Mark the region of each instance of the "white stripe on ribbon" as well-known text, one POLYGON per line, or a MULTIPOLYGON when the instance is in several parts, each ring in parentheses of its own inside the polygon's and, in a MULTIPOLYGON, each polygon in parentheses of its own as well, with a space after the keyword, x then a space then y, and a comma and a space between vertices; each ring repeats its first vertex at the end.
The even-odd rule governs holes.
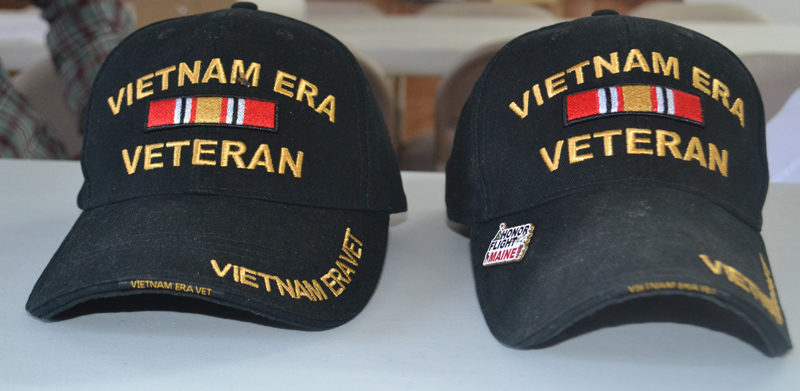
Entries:
POLYGON ((184 112, 182 124, 186 124, 190 123, 193 100, 191 97, 187 97, 186 99, 184 112))
POLYGON ((610 95, 611 105, 610 111, 611 113, 615 113, 619 111, 618 96, 617 88, 615 87, 610 87, 609 89, 610 95))
POLYGON ((598 89, 598 112, 599 114, 603 114, 607 113, 606 106, 607 97, 606 96, 606 92, 605 88, 600 88, 602 89, 598 89))
POLYGON ((657 86, 655 88, 655 93, 657 101, 657 108, 656 112, 660 113, 664 113, 665 111, 665 106, 664 97, 661 93, 665 90, 661 87, 657 86))
POLYGON ((241 125, 243 124, 243 118, 245 114, 245 99, 241 98, 237 98, 237 105, 238 107, 236 124, 241 125))
POLYGON ((225 122, 227 124, 231 124, 233 116, 233 112, 234 98, 225 98, 226 100, 226 106, 227 106, 225 122))
POLYGON ((671 115, 675 115, 675 106, 673 90, 669 88, 665 88, 666 92, 667 104, 667 113, 671 115))
POLYGON ((175 101, 175 106, 173 118, 173 124, 180 124, 181 116, 181 111, 183 100, 183 98, 176 98, 175 101))

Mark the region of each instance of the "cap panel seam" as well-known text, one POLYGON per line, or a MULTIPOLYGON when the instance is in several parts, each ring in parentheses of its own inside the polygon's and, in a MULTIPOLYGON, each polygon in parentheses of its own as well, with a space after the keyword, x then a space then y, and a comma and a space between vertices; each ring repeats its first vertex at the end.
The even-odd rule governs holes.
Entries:
MULTIPOLYGON (((478 189, 481 206, 481 210, 478 216, 474 216, 482 219, 488 217, 491 211, 490 200, 487 193, 488 185, 485 173, 486 168, 480 146, 483 140, 481 131, 486 112, 485 110, 479 110, 483 102, 484 91, 487 85, 486 80, 490 78, 500 57, 505 55, 505 51, 515 45, 522 37, 515 39, 503 46, 487 65, 478 81, 481 85, 475 87, 477 94, 469 109, 476 112, 471 121, 469 129, 473 136, 472 148, 472 154, 475 158, 473 164, 478 177, 479 184, 478 189)), ((533 32, 523 35, 524 37, 533 32)))
POLYGON ((480 146, 482 142, 481 133, 477 128, 481 126, 486 115, 486 110, 478 110, 482 105, 482 100, 487 84, 486 80, 490 78, 495 71, 496 65, 500 60, 501 57, 507 57, 507 53, 513 48, 520 44, 523 40, 534 37, 556 28, 568 22, 562 22, 535 30, 526 33, 513 39, 503 46, 491 60, 487 65, 478 81, 482 85, 473 87, 477 94, 470 110, 478 112, 474 116, 471 122, 470 130, 473 135, 472 152, 475 157, 474 163, 480 185, 478 189, 480 195, 481 211, 479 216, 473 216, 473 220, 486 219, 491 215, 491 201, 487 194, 488 185, 487 178, 484 171, 486 168, 480 146))
MULTIPOLYGON (((730 60, 734 61, 739 68, 739 73, 747 76, 747 84, 755 88, 754 92, 759 103, 755 123, 758 128, 758 154, 760 162, 764 168, 764 178, 759 185, 760 194, 759 198, 760 206, 762 209, 766 199, 769 182, 769 174, 767 157, 766 152, 766 126, 764 117, 763 102, 760 92, 756 83, 752 75, 737 55, 730 50, 727 46, 723 45, 714 39, 696 31, 688 29, 682 26, 662 21, 659 22, 666 24, 671 28, 683 32, 687 32, 694 36, 699 37, 711 43, 726 53, 730 60)), ((756 217, 757 232, 760 231, 763 220, 762 212, 760 210, 756 217)), ((630 19, 646 19, 628 16, 622 18, 628 27, 630 19)))
MULTIPOLYGON (((369 166, 370 155, 364 153, 367 148, 364 135, 365 131, 363 124, 363 116, 359 110, 355 110, 357 118, 356 123, 358 127, 356 134, 358 138, 359 148, 361 155, 359 158, 364 158, 367 162, 359 165, 361 170, 359 177, 361 189, 363 190, 366 197, 366 204, 369 209, 373 206, 370 202, 369 179, 366 170, 369 166)), ((294 22, 311 29, 315 32, 320 34, 331 42, 338 49, 340 54, 344 54, 344 59, 349 62, 351 69, 356 69, 361 70, 360 66, 352 53, 344 44, 335 37, 326 31, 314 25, 305 22, 292 19, 294 22)), ((365 74, 361 79, 357 77, 363 86, 368 85, 365 74)), ((361 94, 362 107, 366 100, 364 94, 361 94)), ((355 88, 355 92, 358 93, 359 88, 355 88)))
MULTIPOLYGON (((86 208, 88 210, 134 199, 164 196, 185 196, 189 195, 202 196, 209 196, 228 197, 250 199, 281 204, 307 206, 313 208, 341 209, 370 210, 373 209, 364 209, 364 206, 359 203, 347 203, 341 206, 308 205, 297 202, 290 203, 283 200, 266 199, 261 197, 265 193, 250 193, 239 189, 214 187, 210 188, 195 189, 193 192, 169 193, 150 193, 133 196, 107 202, 86 208), (223 190, 232 191, 243 195, 227 194, 220 194, 213 192, 215 190, 223 190)), ((311 197, 305 200, 311 202, 330 199, 328 197, 311 197)), ((385 209, 376 209, 373 211, 382 211, 385 209)), ((373 208, 369 204, 366 208, 373 208)))
MULTIPOLYGON (((769 184, 769 173, 766 152, 766 129, 764 121, 764 117, 763 102, 757 85, 751 74, 739 57, 726 46, 711 38, 703 34, 669 22, 659 21, 660 22, 666 24, 671 28, 682 32, 686 32, 706 40, 725 52, 739 67, 741 72, 737 72, 747 76, 748 83, 755 88, 755 93, 757 96, 758 108, 757 112, 756 125, 759 129, 758 140, 758 153, 762 167, 767 168, 764 170, 764 178, 759 185, 760 187, 760 194, 759 198, 760 204, 759 213, 757 211, 754 230, 760 232, 763 220, 762 211, 766 198, 769 184)), ((709 200, 723 207, 748 225, 753 226, 745 221, 738 212, 732 212, 736 209, 732 206, 726 207, 719 203, 710 199, 709 200)), ((630 47, 630 26, 629 21, 636 19, 647 19, 628 16, 620 18, 625 22, 630 47)))
MULTIPOLYGON (((372 207, 371 188, 370 184, 372 180, 371 176, 372 172, 371 168, 373 155, 371 153, 368 140, 372 135, 368 134, 367 123, 364 113, 366 113, 368 104, 366 92, 367 84, 356 89, 356 93, 360 93, 359 102, 360 100, 360 106, 356 113, 357 118, 356 122, 358 128, 357 135, 361 152, 364 162, 362 165, 361 183, 360 185, 364 192, 365 198, 365 203, 367 207, 372 207)), ((351 63, 356 74, 356 79, 363 82, 366 77, 361 70, 360 66, 355 60, 353 56, 349 55, 351 63)))
MULTIPOLYGON (((387 211, 391 208, 371 209, 375 207, 371 205, 364 206, 359 203, 347 203, 341 206, 313 205, 304 204, 297 202, 288 202, 284 200, 267 199, 262 196, 269 195, 274 195, 274 193, 264 193, 248 192, 240 188, 216 187, 211 188, 198 188, 194 189, 190 192, 184 192, 170 193, 166 192, 152 193, 145 193, 112 200, 108 199, 103 202, 85 208, 85 210, 90 210, 135 199, 140 199, 152 197, 177 196, 229 197, 233 198, 250 199, 266 202, 282 204, 303 206, 311 208, 333 209, 340 210, 352 210, 373 211, 378 212, 387 211), (232 191, 226 195, 215 192, 220 190, 232 191)), ((331 199, 330 197, 310 197, 302 200, 312 202, 331 199)), ((152 188, 139 187, 142 189, 148 190, 152 188)))
POLYGON ((760 232, 760 226, 751 224, 746 217, 733 206, 725 203, 716 201, 707 193, 687 186, 646 178, 626 178, 595 182, 588 184, 583 184, 570 187, 547 193, 539 198, 534 204, 501 214, 495 213, 482 220, 476 221, 486 221, 514 214, 524 210, 541 207, 541 206, 562 198, 585 192, 579 190, 598 188, 602 188, 612 184, 624 183, 637 184, 645 184, 652 183, 687 193, 701 198, 716 205, 732 215, 756 232, 760 232))
MULTIPOLYGON (((83 111, 84 112, 81 129, 83 134, 82 151, 86 150, 87 142, 89 138, 89 114, 96 99, 96 95, 101 93, 94 87, 104 76, 111 60, 119 56, 122 49, 127 49, 127 42, 141 34, 144 31, 148 31, 156 28, 163 24, 175 22, 173 19, 167 19, 144 27, 128 35, 113 48, 106 57, 94 78, 88 101, 83 111)), ((92 199, 92 186, 88 175, 89 157, 88 153, 82 153, 81 158, 82 164, 81 164, 85 185, 87 189, 86 202, 90 203, 92 199)))

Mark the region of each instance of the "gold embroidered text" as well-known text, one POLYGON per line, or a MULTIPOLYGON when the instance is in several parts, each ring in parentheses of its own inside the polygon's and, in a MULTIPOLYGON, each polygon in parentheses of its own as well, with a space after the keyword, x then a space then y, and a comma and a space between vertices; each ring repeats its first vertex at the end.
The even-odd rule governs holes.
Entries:
POLYGON ((782 313, 777 296, 774 283, 771 276, 771 273, 762 254, 759 254, 765 279, 766 281, 768 293, 764 293, 756 283, 735 268, 726 264, 719 260, 712 261, 708 255, 704 254, 697 254, 702 261, 714 274, 719 275, 725 274, 729 282, 733 283, 746 292, 751 294, 773 317, 778 325, 782 325, 784 321, 782 313))
POLYGON ((693 137, 686 143, 682 145, 681 137, 675 132, 658 129, 654 131, 650 129, 628 128, 601 131, 574 136, 564 140, 558 140, 554 146, 549 149, 544 147, 539 150, 542 159, 549 171, 556 171, 561 165, 565 147, 568 163, 573 164, 592 159, 597 155, 609 157, 620 151, 627 154, 637 154, 661 157, 670 156, 677 159, 689 162, 693 161, 697 164, 711 171, 718 171, 724 177, 728 177, 728 164, 729 154, 727 150, 718 148, 715 144, 711 143, 704 144, 698 137, 693 137))
POLYGON ((196 139, 172 141, 136 146, 133 150, 125 149, 121 150, 121 157, 128 175, 134 175, 139 167, 146 171, 168 167, 178 167, 185 163, 194 166, 215 166, 254 170, 260 167, 268 173, 275 173, 277 168, 277 173, 283 175, 289 170, 294 178, 302 178, 304 151, 298 151, 293 155, 289 148, 281 147, 277 163, 273 159, 273 154, 268 144, 260 144, 253 152, 249 152, 244 142, 228 140, 213 140, 196 139))
POLYGON ((332 267, 326 272, 315 278, 308 280, 281 277, 248 268, 244 266, 227 263, 223 266, 215 259, 210 259, 210 265, 216 276, 223 279, 228 277, 236 283, 248 286, 255 289, 260 289, 267 293, 275 293, 295 299, 305 299, 313 302, 329 300, 329 293, 334 297, 340 296, 352 282, 362 256, 363 243, 353 235, 348 227, 345 232, 340 252, 332 267))

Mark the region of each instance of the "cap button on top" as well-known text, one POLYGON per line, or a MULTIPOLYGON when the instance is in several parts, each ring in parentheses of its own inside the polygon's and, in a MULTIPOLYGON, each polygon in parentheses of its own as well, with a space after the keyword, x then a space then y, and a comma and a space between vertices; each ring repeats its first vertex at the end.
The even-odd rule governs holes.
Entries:
POLYGON ((256 4, 251 2, 237 2, 233 4, 232 3, 231 8, 235 8, 246 9, 257 10, 258 8, 256 4))
POLYGON ((592 16, 596 16, 613 15, 619 15, 619 13, 617 11, 609 9, 600 9, 602 10, 598 10, 592 13, 592 16))

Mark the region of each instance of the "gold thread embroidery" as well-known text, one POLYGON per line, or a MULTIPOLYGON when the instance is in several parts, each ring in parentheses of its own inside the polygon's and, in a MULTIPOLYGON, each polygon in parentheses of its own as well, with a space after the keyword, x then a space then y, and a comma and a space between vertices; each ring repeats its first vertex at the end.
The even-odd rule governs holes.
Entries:
POLYGON ((319 90, 317 86, 306 79, 300 78, 296 76, 280 70, 277 70, 273 91, 286 96, 290 98, 294 98, 298 101, 303 101, 304 97, 309 108, 313 109, 317 114, 326 114, 331 123, 335 123, 335 97, 332 95, 327 95, 316 108, 315 106, 314 99, 318 94, 319 90), (297 94, 295 97, 295 86, 297 90, 297 94))
POLYGON ((737 286, 746 292, 751 294, 774 319, 778 325, 784 324, 784 320, 778 299, 774 283, 772 279, 770 271, 763 256, 763 254, 759 253, 763 271, 767 286, 768 294, 764 293, 756 283, 735 268, 718 260, 712 261, 708 255, 704 254, 698 254, 699 257, 712 273, 719 275, 725 274, 729 282, 737 286))
POLYGON ((679 80, 679 70, 678 59, 674 57, 670 57, 665 61, 662 54, 654 51, 652 54, 652 63, 653 73, 661 73, 665 76, 669 76, 670 74, 674 72, 673 76, 675 80, 679 80))
POLYGON ((616 129, 618 130, 609 130, 598 132, 593 133, 592 136, 594 138, 603 138, 603 142, 604 152, 605 156, 614 156, 613 148, 612 137, 621 135, 623 131, 616 129))
POLYGON ((180 167, 184 157, 182 152, 184 147, 191 147, 191 156, 186 157, 192 166, 216 166, 218 161, 221 167, 233 166, 239 169, 248 169, 253 170, 262 165, 267 173, 275 173, 275 164, 279 165, 277 174, 286 175, 290 172, 293 178, 302 178, 302 173, 305 154, 300 150, 293 152, 285 147, 281 148, 278 162, 274 162, 271 151, 268 144, 260 144, 249 157, 249 161, 245 161, 245 154, 249 151, 243 141, 222 140, 219 149, 217 140, 193 139, 195 140, 182 140, 136 146, 132 155, 130 149, 122 149, 121 155, 125 169, 128 175, 134 175, 140 166, 146 171, 171 167, 180 167), (172 148, 172 159, 160 160, 164 154, 162 148, 172 148))
POLYGON ((161 78, 161 91, 166 91, 169 87, 169 80, 168 78, 169 74, 177 69, 175 65, 167 67, 158 70, 154 72, 154 75, 161 78))
POLYGON ((552 153, 545 146, 539 149, 540 157, 550 172, 555 171, 560 168, 560 163, 565 140, 567 144, 568 164, 573 164, 596 158, 593 153, 578 153, 583 150, 591 148, 591 144, 601 144, 605 156, 614 156, 614 140, 624 140, 624 151, 628 154, 638 154, 664 157, 668 155, 666 150, 673 158, 685 161, 695 161, 698 165, 711 171, 718 171, 722 177, 728 177, 729 152, 709 142, 706 146, 698 137, 692 137, 686 145, 685 150, 681 151, 681 139, 676 132, 658 129, 654 132, 650 129, 626 128, 624 137, 618 137, 623 134, 620 129, 602 131, 574 136, 567 139, 557 140, 552 153), (651 146, 655 140, 655 153, 651 146), (708 151, 706 156, 706 147, 708 151))
POLYGON ((656 132, 656 146, 657 156, 666 156, 666 149, 668 149, 673 157, 678 159, 682 159, 682 156, 677 147, 680 144, 681 140, 680 136, 675 132, 658 129, 656 132), (667 137, 669 137, 669 141, 667 141, 667 137))
POLYGON ((575 73, 576 84, 580 85, 584 83, 584 79, 583 68, 589 65, 591 63, 587 60, 574 65, 566 70, 567 73, 575 73))
POLYGON ((162 157, 162 152, 153 151, 164 147, 164 143, 157 143, 145 145, 144 152, 144 159, 143 166, 144 170, 151 170, 163 167, 163 162, 154 162, 153 159, 162 157))
POLYGON ((683 158, 684 161, 697 160, 700 165, 705 168, 707 165, 701 142, 698 137, 692 137, 687 147, 686 152, 683 158))
POLYGON ((194 68, 190 69, 187 64, 183 62, 179 63, 177 83, 178 87, 184 86, 186 77, 192 84, 196 84, 199 82, 200 74, 201 60, 197 60, 193 62, 193 67, 194 68))
POLYGON ((568 152, 570 165, 571 164, 579 162, 590 159, 594 157, 592 153, 578 154, 579 151, 590 148, 590 143, 582 143, 578 146, 578 142, 588 140, 591 138, 591 134, 585 134, 578 136, 568 138, 568 152))
POLYGON ((196 97, 196 108, 195 123, 220 123, 220 119, 222 106, 222 97, 196 97))
POLYGON ((625 111, 632 111, 649 112, 652 110, 651 89, 650 85, 624 85, 621 87, 624 100, 624 107, 625 111))
POLYGON ((146 90, 152 87, 153 84, 151 80, 155 74, 151 73, 141 77, 137 79, 136 84, 136 100, 140 100, 153 94, 153 89, 146 90))
POLYGON ((547 93, 548 98, 551 98, 567 90, 566 82, 563 78, 566 72, 559 72, 545 79, 545 89, 547 93))
POLYGON ((244 162, 241 156, 246 150, 246 145, 240 141, 222 140, 220 166, 227 167, 229 158, 233 158, 234 161, 237 168, 245 168, 244 162), (231 148, 232 146, 236 147, 233 151, 231 148))
MULTIPOLYGON (((529 99, 530 91, 526 90, 523 94, 523 107, 524 108, 520 109, 518 104, 512 101, 509 105, 509 107, 515 114, 521 118, 525 118, 527 116, 529 107, 529 99)), ((109 104, 112 105, 112 109, 114 107, 112 104, 111 98, 109 98, 109 104)))
POLYGON ((613 74, 619 73, 619 61, 617 52, 613 52, 609 54, 609 62, 600 56, 594 56, 593 61, 594 68, 595 72, 595 76, 598 80, 603 77, 603 69, 607 70, 613 74))
POLYGON ((302 151, 298 151, 296 159, 292 159, 291 152, 286 148, 282 146, 280 156, 278 172, 280 174, 284 174, 286 166, 288 165, 294 177, 299 178, 302 176, 302 169, 304 153, 302 151))
POLYGON ((333 261, 333 266, 319 277, 310 280, 300 279, 284 278, 251 269, 244 266, 228 263, 222 268, 219 262, 213 258, 209 262, 215 276, 222 279, 231 278, 233 282, 253 288, 262 289, 267 293, 276 293, 296 300, 305 299, 313 302, 329 300, 328 291, 334 297, 340 297, 353 282, 363 255, 363 242, 351 233, 349 226, 345 232, 338 258, 333 261))
POLYGON ((647 62, 639 49, 634 48, 629 51, 623 70, 623 72, 628 72, 635 68, 639 68, 644 72, 650 72, 650 70, 647 62))
POLYGON ((657 290, 677 290, 698 292, 710 295, 716 295, 717 289, 701 284, 672 281, 651 281, 630 285, 627 288, 629 293, 633 294, 657 290))
POLYGON ((247 87, 258 87, 260 74, 261 64, 256 62, 251 62, 246 71, 244 69, 244 62, 240 59, 234 59, 231 68, 231 75, 230 80, 247 87))
POLYGON ((214 290, 208 287, 197 285, 171 281, 149 280, 130 280, 129 283, 131 289, 136 289, 145 290, 149 289, 154 290, 162 290, 175 291, 185 293, 189 293, 202 296, 210 296, 214 290))
MULTIPOLYGON (((543 104, 544 98, 549 99, 585 83, 587 78, 593 76, 598 80, 609 74, 613 75, 622 72, 645 72, 680 80, 680 69, 678 57, 665 55, 657 51, 651 51, 648 55, 637 48, 632 48, 625 52, 614 51, 607 54, 596 55, 552 74, 543 78, 545 96, 542 95, 540 83, 533 81, 530 88, 523 91, 521 103, 510 101, 507 107, 517 116, 524 120, 529 114, 530 91, 534 91, 537 107, 543 104), (624 65, 620 66, 620 55, 625 56, 624 65)), ((723 82, 697 66, 691 66, 691 86, 714 99, 733 115, 738 118, 741 127, 745 127, 744 100, 734 97, 733 91, 723 82)), ((649 99, 643 99, 644 91, 637 91, 631 99, 626 92, 625 106, 627 111, 650 111, 649 99)), ((113 109, 112 101, 109 97, 109 102, 113 109)))
POLYGON ((203 149, 203 146, 215 146, 219 143, 215 140, 211 140, 195 139, 193 145, 192 161, 192 165, 201 165, 216 166, 216 161, 212 160, 208 160, 202 159, 202 156, 208 154, 215 154, 217 150, 213 149, 203 149))
POLYGON ((131 160, 128 149, 122 149, 122 155, 123 161, 128 175, 135 173, 138 162, 142 148, 140 144, 135 150, 133 160, 131 160))
MULTIPOLYGON (((160 86, 160 91, 166 91, 171 87, 170 76, 174 77, 173 87, 182 87, 187 84, 209 83, 213 81, 222 84, 228 83, 225 68, 219 57, 211 59, 203 72, 203 61, 196 60, 190 63, 182 62, 147 73, 121 87, 118 92, 115 99, 113 95, 108 97, 107 102, 113 115, 118 114, 121 108, 121 104, 124 97, 127 106, 131 106, 133 102, 147 98, 155 93, 154 85, 160 86), (160 78, 160 82, 156 79, 160 78)), ((251 62, 245 71, 244 61, 240 59, 234 59, 231 65, 230 82, 250 86, 257 87, 259 83, 261 64, 256 62, 251 62)))
POLYGON ((252 170, 259 166, 265 167, 266 171, 272 173, 274 172, 274 170, 272 162, 271 153, 267 144, 261 144, 254 154, 250 162, 246 168, 252 170))
POLYGON ((554 171, 558 168, 560 160, 562 147, 563 147, 564 140, 558 140, 555 147, 554 154, 552 160, 544 147, 540 148, 540 155, 550 171, 554 171))
POLYGON ((200 83, 208 83, 212 78, 217 80, 220 84, 227 84, 226 76, 220 58, 213 58, 210 62, 202 79, 200 83))
POLYGON ((192 143, 188 140, 184 140, 180 141, 174 141, 168 142, 164 145, 169 148, 173 148, 173 167, 180 167, 181 151, 182 147, 188 146, 192 143))
POLYGON ((649 137, 647 138, 636 137, 639 135, 645 135, 650 136, 652 132, 648 129, 626 128, 626 145, 628 154, 643 154, 652 155, 653 153, 652 149, 641 148, 637 145, 642 144, 648 144, 652 141, 649 137))

